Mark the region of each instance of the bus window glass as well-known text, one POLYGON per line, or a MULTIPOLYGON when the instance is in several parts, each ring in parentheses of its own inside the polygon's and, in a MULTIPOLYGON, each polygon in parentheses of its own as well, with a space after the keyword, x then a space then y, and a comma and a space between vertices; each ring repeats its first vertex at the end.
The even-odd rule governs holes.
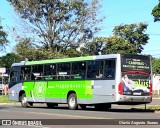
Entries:
POLYGON ((105 75, 104 74, 105 78, 114 78, 115 76, 115 60, 106 60, 105 63, 104 69, 104 73, 105 75))
POLYGON ((98 79, 103 78, 103 61, 90 61, 88 62, 87 73, 87 78, 90 79, 98 79))
POLYGON ((10 81, 12 82, 16 82, 17 80, 17 72, 15 71, 11 71, 10 76, 10 81))
POLYGON ((85 79, 86 75, 86 62, 74 62, 76 63, 72 63, 71 77, 73 79, 85 79))
POLYGON ((42 80, 43 78, 43 65, 35 65, 37 66, 32 66, 31 79, 34 80, 42 80))
POLYGON ((64 79, 70 79, 70 65, 72 64, 68 63, 60 63, 62 64, 58 64, 57 71, 57 75, 59 80, 64 79))
POLYGON ((51 64, 47 65, 44 65, 44 74, 45 80, 50 80, 57 79, 56 74, 56 64, 51 64))
POLYGON ((30 78, 31 76, 31 67, 22 67, 21 70, 20 80, 25 81, 32 79, 30 78))

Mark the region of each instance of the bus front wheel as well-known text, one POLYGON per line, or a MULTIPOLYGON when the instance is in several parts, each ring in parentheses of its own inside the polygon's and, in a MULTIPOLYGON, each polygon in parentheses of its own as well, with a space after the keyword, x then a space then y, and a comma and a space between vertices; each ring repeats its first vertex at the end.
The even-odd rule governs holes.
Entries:
POLYGON ((77 99, 77 97, 75 93, 71 93, 68 97, 67 102, 68 102, 68 106, 70 110, 74 110, 78 108, 77 99))
POLYGON ((27 108, 25 107, 29 107, 29 103, 27 101, 26 94, 24 92, 21 97, 21 103, 22 107, 27 108))

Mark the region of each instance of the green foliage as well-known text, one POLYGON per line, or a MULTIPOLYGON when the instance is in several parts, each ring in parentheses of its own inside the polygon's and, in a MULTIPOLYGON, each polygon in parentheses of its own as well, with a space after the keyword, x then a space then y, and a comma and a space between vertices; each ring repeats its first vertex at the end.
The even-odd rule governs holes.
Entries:
POLYGON ((8 69, 9 69, 14 62, 18 62, 21 61, 19 57, 17 57, 19 56, 14 53, 9 53, 4 56, 0 57, 0 67, 4 67, 8 69))
POLYGON ((148 43, 148 39, 149 39, 148 35, 144 33, 147 28, 147 25, 143 23, 138 23, 140 24, 129 24, 117 26, 113 29, 113 36, 100 38, 96 38, 94 39, 86 45, 85 44, 85 48, 83 51, 87 52, 91 55, 98 55, 99 53, 104 54, 119 53, 123 54, 127 53, 134 54, 141 53, 143 49, 143 46, 148 43))
POLYGON ((156 58, 153 58, 152 61, 152 66, 153 74, 160 74, 160 59, 156 58))
POLYGON ((74 48, 70 48, 66 50, 63 54, 64 55, 67 57, 72 57, 70 58, 75 57, 80 57, 81 55, 81 53, 75 50, 77 49, 73 47, 74 48))
POLYGON ((147 24, 141 22, 141 23, 136 24, 124 25, 116 26, 113 31, 113 34, 116 36, 121 37, 120 41, 121 40, 125 39, 123 40, 125 40, 124 44, 125 46, 127 42, 128 48, 132 48, 132 50, 130 50, 130 53, 141 53, 143 49, 143 45, 146 45, 149 39, 149 36, 143 32, 147 29, 147 24))
POLYGON ((151 14, 152 14, 154 18, 154 22, 160 21, 160 0, 158 4, 159 5, 156 5, 153 9, 151 14))
POLYGON ((39 37, 39 44, 43 45, 44 48, 52 50, 52 52, 60 53, 64 53, 69 51, 67 50, 73 47, 78 47, 80 44, 88 42, 99 29, 97 26, 98 23, 102 21, 102 18, 97 18, 97 14, 98 14, 100 8, 100 4, 99 0, 83 1, 85 0, 8 0, 22 18, 28 20, 33 28, 33 33, 34 31, 35 35, 39 37))
POLYGON ((30 60, 41 60, 48 59, 61 58, 65 58, 66 56, 60 53, 54 52, 52 50, 48 49, 46 50, 45 48, 41 47, 33 46, 35 45, 31 43, 31 39, 27 39, 29 38, 21 40, 17 45, 16 44, 15 50, 21 60, 25 60, 25 58, 28 58, 30 60))
MULTIPOLYGON (((147 105, 146 110, 149 110, 160 111, 160 106, 159 105, 156 105, 152 106, 148 106, 147 105)), ((140 109, 145 109, 145 107, 140 107, 140 109)))
POLYGON ((108 38, 107 38, 105 42, 105 46, 102 51, 102 54, 114 54, 118 53, 122 54, 129 53, 135 53, 136 51, 135 48, 136 50, 135 46, 128 41, 122 38, 122 37, 117 36, 113 36, 108 38), (134 50, 135 52, 133 52, 134 50))
POLYGON ((3 26, 1 26, 1 18, 0 20, 0 51, 3 50, 4 46, 8 43, 7 36, 8 36, 6 32, 3 30, 3 26))
POLYGON ((95 38, 91 41, 85 45, 85 49, 81 50, 84 52, 82 53, 87 53, 88 51, 89 55, 98 55, 102 52, 103 46, 104 42, 105 44, 106 38, 100 37, 96 37, 98 38, 95 38))

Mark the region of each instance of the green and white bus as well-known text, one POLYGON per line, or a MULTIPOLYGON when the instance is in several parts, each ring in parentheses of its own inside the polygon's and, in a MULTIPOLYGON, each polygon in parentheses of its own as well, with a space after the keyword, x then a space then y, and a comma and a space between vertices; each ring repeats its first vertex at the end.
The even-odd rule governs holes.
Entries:
POLYGON ((56 59, 37 61, 29 61, 17 63, 13 63, 11 67, 9 89, 9 100, 20 101, 23 107, 31 106, 35 103, 46 103, 48 107, 54 107, 59 105, 57 104, 68 104, 69 109, 73 110, 78 108, 78 104, 83 110, 88 106, 95 106, 95 109, 100 110, 104 110, 111 107, 112 104, 127 105, 133 105, 150 103, 152 100, 152 82, 151 57, 146 55, 118 54, 110 54, 106 55, 102 55, 72 58, 56 59))

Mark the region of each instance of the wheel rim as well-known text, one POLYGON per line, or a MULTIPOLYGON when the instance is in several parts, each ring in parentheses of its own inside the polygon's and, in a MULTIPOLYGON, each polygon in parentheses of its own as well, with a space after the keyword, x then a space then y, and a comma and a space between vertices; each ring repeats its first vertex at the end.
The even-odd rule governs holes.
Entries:
POLYGON ((23 97, 22 100, 22 105, 24 106, 25 105, 27 100, 26 97, 23 97))
POLYGON ((73 107, 75 106, 76 101, 74 97, 71 97, 69 101, 70 106, 73 107))

